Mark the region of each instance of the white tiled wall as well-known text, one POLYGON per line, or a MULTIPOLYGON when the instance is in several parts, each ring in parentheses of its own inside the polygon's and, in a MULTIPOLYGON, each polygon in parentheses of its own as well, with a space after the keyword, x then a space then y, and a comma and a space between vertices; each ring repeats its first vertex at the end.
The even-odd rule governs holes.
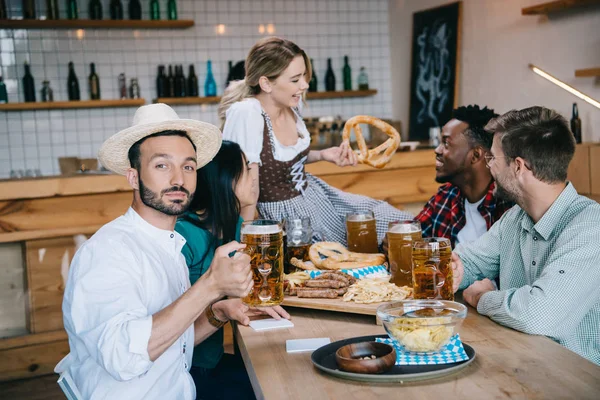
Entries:
MULTIPOLYGON (((319 83, 319 90, 323 90, 327 58, 332 57, 338 88, 342 87, 343 55, 349 55, 354 87, 360 66, 366 66, 370 87, 380 90, 375 97, 348 99, 312 100, 304 111, 305 116, 339 115, 346 117, 361 113, 387 118, 392 117, 390 55, 390 40, 388 30, 388 0, 178 0, 179 19, 194 19, 194 27, 181 30, 85 30, 80 39, 76 30, 0 30, 0 62, 11 102, 23 101, 21 82, 24 61, 30 62, 35 80, 38 102, 43 79, 49 79, 56 100, 67 100, 66 85, 69 60, 74 62, 83 99, 88 99, 87 82, 89 63, 95 62, 100 79, 102 99, 117 99, 117 75, 124 71, 128 82, 133 76, 138 78, 142 96, 148 104, 156 97, 155 80, 158 64, 183 64, 187 75, 188 65, 193 63, 199 76, 201 96, 206 70, 206 60, 211 59, 220 95, 227 75, 227 60, 242 61, 253 43, 269 33, 259 34, 259 26, 272 24, 275 35, 293 40, 313 58, 319 83), (225 34, 217 34, 217 24, 225 24, 225 34)), ((12 169, 40 169, 43 174, 59 174, 58 156, 95 157, 102 142, 112 134, 130 125, 135 108, 115 108, 24 112, 0 112, 0 178, 8 178, 12 169)), ((217 105, 201 106, 174 106, 180 117, 198 119, 218 124, 217 105)), ((7 0, 9 11, 15 17, 20 16, 20 0, 7 0)), ((87 18, 87 0, 79 0, 80 18, 87 18)), ((37 0, 38 15, 45 14, 45 0, 37 0)), ((142 0, 144 19, 148 19, 148 1, 142 0)), ((105 19, 108 15, 109 0, 102 0, 105 19)), ((161 16, 165 18, 166 0, 160 0, 161 16)), ((59 2, 62 18, 66 16, 64 2, 59 2)), ((127 0, 121 0, 126 11, 127 0)))

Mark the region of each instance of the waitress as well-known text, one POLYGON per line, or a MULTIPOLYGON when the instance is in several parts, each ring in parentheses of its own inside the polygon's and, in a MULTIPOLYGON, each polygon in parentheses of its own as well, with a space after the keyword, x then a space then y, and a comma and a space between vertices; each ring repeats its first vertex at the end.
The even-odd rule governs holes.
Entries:
POLYGON ((268 37, 257 42, 250 51, 245 62, 246 76, 244 80, 232 82, 224 93, 219 108, 219 116, 223 122, 223 139, 237 142, 245 153, 259 187, 258 211, 263 218, 278 220, 309 216, 314 229, 322 232, 327 240, 346 244, 345 218, 348 213, 373 211, 377 222, 378 243, 383 241, 389 222, 401 219, 413 219, 411 215, 399 210, 387 203, 364 196, 346 193, 330 186, 322 180, 305 172, 305 164, 320 161, 327 161, 340 166, 357 165, 357 157, 347 143, 319 151, 310 149, 310 135, 300 114, 304 94, 308 87, 312 69, 307 54, 291 41, 275 37, 268 37))

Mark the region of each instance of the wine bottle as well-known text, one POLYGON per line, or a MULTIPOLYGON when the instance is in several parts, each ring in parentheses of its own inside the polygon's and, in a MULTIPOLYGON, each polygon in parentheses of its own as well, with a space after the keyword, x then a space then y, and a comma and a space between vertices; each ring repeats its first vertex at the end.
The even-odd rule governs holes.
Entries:
POLYGON ((142 9, 141 4, 139 0, 130 0, 128 9, 129 13, 129 19, 132 20, 141 20, 142 16, 142 9))
POLYGON ((3 104, 8 103, 8 98, 6 86, 2 75, 0 75, 0 104, 3 104))
POLYGON ((36 95, 35 90, 34 79, 31 73, 29 64, 25 61, 24 67, 25 71, 25 75, 23 76, 22 81, 24 92, 24 98, 25 102, 36 102, 36 95))
POLYGON ((160 8, 159 1, 157 0, 151 0, 150 3, 150 19, 153 20, 160 20, 160 8))
POLYGON ((195 97, 199 96, 198 81, 193 64, 192 63, 189 67, 189 72, 187 80, 187 86, 188 88, 187 95, 191 97, 195 97))
POLYGON ((578 110, 577 103, 573 103, 572 112, 572 117, 570 121, 571 130, 575 138, 576 143, 578 144, 582 143, 582 132, 581 121, 578 114, 578 110))
POLYGON ((164 73, 164 66, 159 64, 158 69, 158 73, 156 81, 157 93, 157 97, 160 98, 166 97, 166 77, 164 73))
POLYGON ((99 78, 95 70, 95 64, 91 62, 90 66, 91 72, 88 79, 89 83, 89 87, 90 97, 91 100, 99 100, 101 96, 100 95, 100 87, 99 78))
POLYGON ((325 87, 326 91, 335 91, 336 85, 336 81, 334 73, 332 67, 331 58, 328 58, 327 61, 328 65, 327 70, 325 76, 325 87))
POLYGON ((124 19, 123 6, 121 2, 121 0, 111 0, 109 7, 110 9, 110 15, 112 20, 122 20, 124 19))
POLYGON ((368 90, 369 88, 368 81, 368 77, 364 67, 361 67, 360 70, 357 81, 358 81, 358 90, 368 90))
POLYGON ((205 82, 205 96, 208 97, 212 97, 216 96, 217 92, 216 82, 213 75, 212 70, 212 64, 211 60, 207 60, 207 74, 205 82))
POLYGON ((90 0, 88 5, 88 9, 89 19, 94 20, 102 20, 103 16, 102 3, 98 0, 90 0))
POLYGON ((311 79, 309 85, 308 91, 311 92, 317 92, 318 82, 316 74, 315 75, 314 62, 312 58, 311 61, 311 72, 312 70, 311 79))
POLYGON ((76 101, 80 100, 80 94, 79 83, 77 77, 75 73, 74 66, 73 62, 69 62, 69 72, 67 86, 68 93, 68 97, 69 101, 76 101))
MULTIPOLYGON (((0 19, 8 19, 8 16, 6 7, 5 0, 0 0, 0 19)), ((0 104, 2 101, 2 99, 0 99, 0 104)), ((3 85, 3 81, 1 81, 3 85)))
POLYGON ((168 84, 168 97, 175 97, 175 80, 173 74, 172 66, 170 64, 169 66, 169 73, 167 78, 168 84))
POLYGON ((233 63, 230 59, 230 61, 228 61, 228 74, 227 76, 225 88, 227 88, 232 79, 233 67, 233 63))
POLYGON ((168 0, 167 7, 167 15, 169 20, 177 20, 178 18, 177 11, 177 7, 176 0, 168 0))
POLYGON ((78 7, 77 0, 68 0, 67 7, 67 15, 68 19, 72 20, 74 19, 78 19, 78 7))
MULTIPOLYGON (((46 0, 46 18, 49 20, 56 20, 60 18, 58 2, 58 0, 46 0)), ((0 0, 1 3, 3 1, 1 0, 0 0)))
POLYGON ((179 97, 186 97, 187 91, 187 85, 182 65, 181 64, 178 68, 179 73, 177 74, 176 79, 176 96, 179 97))
POLYGON ((23 0, 22 3, 23 19, 35 19, 36 15, 35 0, 23 0))
POLYGON ((351 69, 349 65, 349 62, 347 54, 344 58, 343 76, 344 90, 346 91, 350 91, 352 90, 352 86, 351 69))

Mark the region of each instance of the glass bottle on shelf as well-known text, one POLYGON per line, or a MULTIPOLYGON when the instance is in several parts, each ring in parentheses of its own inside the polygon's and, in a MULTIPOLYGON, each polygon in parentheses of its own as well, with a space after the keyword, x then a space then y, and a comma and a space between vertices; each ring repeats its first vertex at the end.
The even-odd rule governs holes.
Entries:
POLYGON ((186 81, 184 76, 183 67, 181 64, 180 66, 176 66, 175 85, 175 96, 178 97, 185 97, 186 95, 186 81))
POLYGON ((351 69, 349 65, 348 55, 344 56, 343 78, 344 91, 350 91, 352 90, 352 86, 351 69))
POLYGON ((8 98, 6 86, 2 75, 0 75, 0 104, 3 104, 8 103, 8 98))
POLYGON ((157 91, 157 98, 161 98, 166 97, 166 77, 164 71, 164 66, 159 64, 158 69, 158 73, 156 81, 157 91))
POLYGON ((198 81, 193 64, 192 63, 189 67, 189 72, 187 80, 188 93, 186 94, 191 97, 195 97, 199 96, 198 81))
POLYGON ((157 0, 151 0, 150 3, 150 19, 153 20, 160 20, 160 8, 159 1, 157 0))
POLYGON ((58 4, 58 0, 46 0, 46 18, 49 20, 56 20, 60 18, 59 8, 58 4))
POLYGON ((98 0, 90 0, 88 4, 88 9, 89 19, 94 20, 102 20, 103 16, 102 3, 98 0))
POLYGON ((98 100, 101 98, 100 93, 100 87, 99 78, 95 70, 95 64, 91 62, 90 67, 91 72, 88 79, 89 83, 89 87, 90 97, 91 100, 98 100))
POLYGON ((80 91, 79 86, 78 79, 75 73, 74 66, 73 62, 69 62, 69 72, 67 85, 68 93, 68 97, 69 101, 76 101, 80 100, 80 91))
POLYGON ((572 110, 572 119, 571 117, 570 124, 571 130, 575 138, 576 143, 578 144, 582 143, 582 137, 581 120, 579 117, 578 112, 578 108, 577 103, 573 103, 572 110))
POLYGON ((175 97, 175 79, 173 73, 172 67, 173 66, 169 65, 169 73, 167 78, 168 86, 167 84, 167 89, 168 97, 175 97))
POLYGON ((139 0, 130 0, 128 9, 129 13, 129 19, 132 20, 141 20, 142 16, 142 9, 141 4, 139 0))
POLYGON ((53 94, 53 90, 50 88, 48 79, 43 81, 43 86, 41 92, 41 101, 44 102, 50 102, 54 101, 53 94))
POLYGON ((124 73, 120 73, 118 77, 119 95, 120 99, 122 100, 127 99, 127 93, 126 78, 124 73))
POLYGON ((124 19, 123 6, 121 2, 121 0, 111 0, 109 7, 110 11, 110 16, 112 20, 122 20, 124 19))
POLYGON ((0 19, 8 19, 7 9, 6 8, 5 0, 0 0, 0 19))
POLYGON ((212 97, 216 96, 217 92, 216 82, 213 75, 212 70, 212 64, 211 60, 207 60, 207 74, 205 82, 205 96, 208 97, 212 97))
POLYGON ((358 90, 367 90, 369 89, 368 78, 365 68, 366 67, 361 67, 360 70, 357 81, 358 81, 358 90))
POLYGON ((227 88, 232 79, 233 67, 233 63, 230 59, 230 61, 228 61, 228 73, 226 81, 225 88, 227 88))
POLYGON ((312 72, 308 90, 310 92, 317 92, 318 84, 318 80, 315 72, 314 65, 314 61, 315 60, 311 59, 311 70, 312 72))
POLYGON ((178 18, 177 11, 177 7, 176 0, 168 0, 167 7, 167 12, 168 20, 177 20, 178 18))
POLYGON ((132 99, 139 99, 140 97, 140 89, 139 87, 137 78, 131 78, 130 86, 129 91, 129 97, 132 99))
POLYGON ((24 67, 25 71, 25 75, 23 76, 22 81, 24 92, 24 98, 25 102, 35 102, 36 100, 35 88, 34 79, 31 73, 29 64, 25 61, 24 67))
POLYGON ((328 65, 325 77, 325 87, 326 91, 335 91, 336 83, 336 81, 332 66, 331 58, 328 58, 327 61, 328 65))
POLYGON ((74 19, 78 19, 78 7, 77 0, 68 0, 67 3, 67 15, 68 19, 72 20, 74 19))
POLYGON ((35 19, 36 15, 35 0, 23 0, 22 3, 23 19, 35 19))

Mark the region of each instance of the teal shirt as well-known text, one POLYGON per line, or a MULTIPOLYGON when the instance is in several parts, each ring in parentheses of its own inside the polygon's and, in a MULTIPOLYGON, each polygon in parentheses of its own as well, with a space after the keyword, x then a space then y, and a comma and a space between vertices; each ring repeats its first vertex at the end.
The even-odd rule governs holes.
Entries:
POLYGON ((529 334, 544 335, 595 363, 600 364, 600 204, 577 193, 570 182, 537 224, 519 206, 514 206, 479 239, 473 243, 457 246, 455 251, 460 257, 464 265, 464 277, 459 288, 464 289, 476 280, 485 278, 494 279, 499 276, 501 290, 492 291, 482 295, 478 304, 477 311, 504 325, 529 334))
MULTIPOLYGON (((206 273, 214 257, 215 247, 209 248, 212 238, 212 234, 208 231, 199 227, 188 221, 179 218, 174 229, 186 239, 186 243, 182 249, 189 271, 190 280, 192 285, 204 274, 206 273)), ((222 327, 194 348, 192 366, 210 369, 214 368, 220 360, 224 351, 223 342, 224 339, 222 327)), ((236 231, 236 240, 239 241, 242 220, 240 217, 236 231)), ((196 214, 188 213, 193 218, 198 218, 196 214)), ((221 241, 218 241, 217 247, 221 245, 221 241)))

